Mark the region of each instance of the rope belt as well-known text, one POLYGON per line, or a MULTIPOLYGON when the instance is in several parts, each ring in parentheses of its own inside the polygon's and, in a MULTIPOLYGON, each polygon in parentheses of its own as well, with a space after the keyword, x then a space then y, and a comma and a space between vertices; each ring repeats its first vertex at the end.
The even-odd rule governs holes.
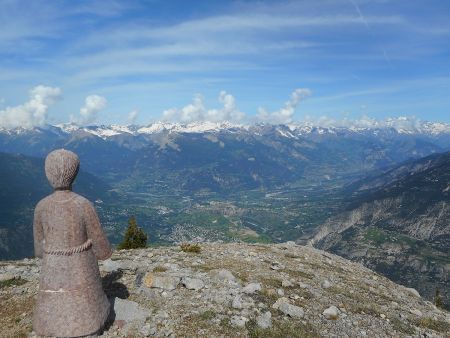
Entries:
POLYGON ((69 256, 76 253, 80 253, 86 251, 92 247, 92 242, 89 238, 86 242, 78 246, 66 249, 58 249, 50 250, 44 249, 44 253, 51 255, 69 256))

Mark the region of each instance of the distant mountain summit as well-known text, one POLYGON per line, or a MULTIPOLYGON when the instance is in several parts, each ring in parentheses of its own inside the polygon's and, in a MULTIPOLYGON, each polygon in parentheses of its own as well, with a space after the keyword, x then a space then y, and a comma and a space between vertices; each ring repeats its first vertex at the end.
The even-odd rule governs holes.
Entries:
POLYGON ((450 125, 413 122, 399 118, 378 123, 354 123, 349 126, 320 126, 306 122, 283 125, 260 124, 242 125, 225 122, 221 123, 201 122, 186 124, 157 122, 146 126, 129 125, 89 126, 78 126, 74 124, 51 125, 29 129, 18 128, 9 130, 0 130, 0 151, 8 153, 20 153, 31 156, 42 157, 55 148, 67 148, 79 154, 85 170, 114 184, 132 177, 138 177, 147 187, 152 182, 162 179, 152 173, 171 173, 170 186, 176 181, 177 186, 189 191, 204 189, 215 191, 278 187, 302 180, 319 182, 336 178, 345 179, 355 175, 364 175, 369 171, 394 165, 406 160, 421 157, 450 149, 450 125))

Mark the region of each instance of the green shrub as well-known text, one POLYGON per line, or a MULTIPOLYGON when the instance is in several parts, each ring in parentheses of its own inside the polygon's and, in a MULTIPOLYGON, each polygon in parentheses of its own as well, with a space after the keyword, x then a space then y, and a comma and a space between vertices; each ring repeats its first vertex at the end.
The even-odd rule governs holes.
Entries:
POLYGON ((180 246, 180 247, 183 252, 196 253, 200 253, 201 251, 201 247, 197 244, 182 243, 180 246))
POLYGON ((28 281, 20 277, 15 277, 13 278, 2 281, 0 281, 0 289, 12 286, 19 286, 24 284, 28 281))
POLYGON ((450 324, 442 320, 436 320, 432 318, 428 317, 424 317, 416 321, 416 325, 421 327, 426 328, 440 332, 447 333, 450 331, 450 324))
POLYGON ((128 222, 128 227, 126 231, 124 236, 124 240, 118 245, 118 249, 128 249, 145 248, 147 245, 148 236, 142 229, 138 227, 136 219, 133 215, 128 222))
POLYGON ((435 306, 439 308, 443 308, 443 300, 441 294, 440 296, 440 292, 439 289, 436 289, 435 294, 435 306))

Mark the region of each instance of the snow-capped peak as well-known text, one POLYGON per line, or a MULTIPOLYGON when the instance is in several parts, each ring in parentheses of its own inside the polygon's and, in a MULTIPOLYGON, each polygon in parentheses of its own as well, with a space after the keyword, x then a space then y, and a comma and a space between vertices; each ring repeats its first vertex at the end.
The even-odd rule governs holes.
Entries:
POLYGON ((66 133, 71 133, 75 131, 80 129, 81 128, 77 125, 73 123, 65 123, 61 124, 54 125, 61 130, 66 133))
POLYGON ((214 122, 194 122, 186 124, 174 123, 160 122, 156 122, 144 127, 140 128, 136 131, 139 133, 146 134, 150 134, 157 133, 165 131, 169 132, 188 133, 197 133, 210 132, 233 129, 235 128, 240 129, 246 127, 242 125, 233 124, 229 122, 222 122, 218 123, 214 122))
POLYGON ((114 125, 104 126, 106 125, 103 125, 99 126, 92 126, 83 128, 83 130, 92 134, 100 137, 103 138, 111 137, 116 135, 120 135, 126 133, 134 135, 134 131, 130 130, 129 126, 114 125))
POLYGON ((338 121, 327 119, 320 119, 316 121, 303 121, 295 122, 285 125, 267 125, 263 124, 253 125, 234 124, 229 122, 195 122, 184 124, 180 123, 156 122, 150 124, 146 126, 126 125, 116 125, 82 126, 72 123, 59 124, 54 126, 46 126, 29 129, 20 127, 12 129, 8 129, 0 126, 0 133, 17 135, 26 133, 31 131, 38 132, 48 129, 56 128, 64 133, 69 134, 79 131, 91 134, 104 139, 124 134, 136 135, 143 134, 157 134, 162 132, 175 133, 183 133, 228 132, 253 131, 256 134, 273 127, 282 137, 295 137, 310 134, 334 134, 347 131, 361 133, 365 133, 370 132, 376 135, 383 130, 389 130, 401 134, 421 134, 433 136, 444 134, 450 134, 450 124, 439 122, 430 122, 418 120, 414 118, 406 117, 388 118, 384 120, 377 120, 365 117, 359 120, 348 120, 346 119, 338 121))
POLYGON ((119 135, 124 133, 135 134, 135 133, 131 128, 131 126, 124 126, 115 124, 109 125, 89 126, 83 127, 73 123, 68 123, 64 124, 54 125, 62 131, 69 134, 78 131, 83 131, 102 138, 105 139, 112 136, 119 135))

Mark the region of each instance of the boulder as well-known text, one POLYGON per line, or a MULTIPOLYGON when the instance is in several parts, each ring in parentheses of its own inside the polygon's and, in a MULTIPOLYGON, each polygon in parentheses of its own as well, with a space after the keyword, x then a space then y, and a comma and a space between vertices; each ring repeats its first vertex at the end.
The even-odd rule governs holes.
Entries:
POLYGON ((236 315, 232 317, 230 321, 232 326, 236 327, 241 328, 245 327, 245 325, 248 321, 248 318, 247 318, 243 316, 238 316, 236 315))
POLYGON ((270 328, 272 325, 272 320, 271 318, 272 316, 270 311, 266 311, 268 312, 263 313, 258 316, 257 315, 256 321, 259 328, 265 329, 270 328))
POLYGON ((330 307, 324 310, 323 313, 324 317, 327 319, 331 320, 335 320, 339 318, 340 310, 335 306, 330 306, 330 307))
POLYGON ((144 277, 144 278, 143 282, 146 287, 153 288, 157 288, 169 291, 174 290, 175 290, 180 282, 181 278, 180 277, 170 276, 157 276, 152 273, 147 273, 144 277))
POLYGON ((233 300, 232 303, 232 307, 236 309, 241 309, 243 307, 242 302, 241 296, 237 295, 236 295, 233 300))
POLYGON ((185 287, 190 290, 196 290, 196 291, 201 289, 205 286, 204 282, 200 279, 187 277, 183 277, 181 281, 181 282, 183 285, 185 287))
POLYGON ((326 279, 322 282, 322 285, 321 283, 322 288, 327 289, 331 287, 332 285, 330 281, 326 279))
POLYGON ((281 303, 279 309, 280 311, 289 316, 295 318, 302 318, 304 315, 304 310, 300 307, 287 303, 281 303))
POLYGON ((16 276, 8 273, 4 273, 6 274, 0 274, 0 282, 4 282, 18 278, 16 276))
POLYGON ((233 275, 231 271, 225 269, 221 269, 216 272, 216 278, 221 281, 227 282, 231 282, 233 283, 237 281, 235 276, 233 275))
POLYGON ((415 296, 416 297, 420 298, 421 297, 419 293, 416 289, 412 288, 409 288, 405 287, 404 290, 410 294, 415 296))
POLYGON ((250 294, 252 294, 256 292, 261 290, 261 284, 259 283, 249 283, 244 287, 242 291, 245 293, 250 294))
POLYGON ((114 298, 112 302, 114 307, 115 317, 115 321, 124 321, 128 323, 135 321, 144 321, 149 315, 149 311, 143 308, 136 302, 123 299, 119 298, 114 298))

